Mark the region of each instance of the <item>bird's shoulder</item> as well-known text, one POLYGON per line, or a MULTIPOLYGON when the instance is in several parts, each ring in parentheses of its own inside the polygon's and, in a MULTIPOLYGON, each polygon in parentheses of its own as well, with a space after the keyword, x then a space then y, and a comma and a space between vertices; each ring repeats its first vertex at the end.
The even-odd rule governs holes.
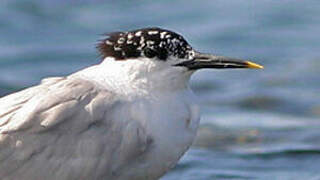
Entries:
POLYGON ((146 152, 151 142, 152 142, 145 129, 138 121, 130 119, 122 118, 121 113, 130 111, 130 103, 124 102, 115 94, 86 79, 67 77, 62 77, 58 78, 51 78, 43 80, 41 84, 4 97, 0 99, 0 176, 10 179, 19 179, 21 174, 28 179, 51 179, 57 176, 61 179, 99 179, 102 177, 110 177, 119 176, 126 167, 129 162, 132 163, 139 157, 146 152), (47 169, 59 169, 58 174, 52 174, 48 173, 47 169))
POLYGON ((40 84, 12 94, 4 97, 0 99, 0 133, 8 133, 22 130, 26 130, 34 132, 48 130, 54 127, 60 123, 67 120, 72 120, 72 117, 81 113, 85 114, 88 117, 81 118, 84 122, 81 124, 91 123, 102 117, 96 117, 103 112, 96 112, 99 111, 103 111, 107 106, 111 106, 117 100, 113 93, 100 87, 94 83, 84 79, 79 78, 59 77, 43 79, 40 84))

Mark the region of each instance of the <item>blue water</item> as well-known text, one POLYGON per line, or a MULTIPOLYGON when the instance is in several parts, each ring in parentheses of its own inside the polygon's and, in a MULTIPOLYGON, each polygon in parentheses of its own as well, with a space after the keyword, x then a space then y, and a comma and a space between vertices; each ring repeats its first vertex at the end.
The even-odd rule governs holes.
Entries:
POLYGON ((51 0, 0 0, 0 96, 38 83, 42 77, 66 75, 100 61, 94 45, 104 32, 127 30, 149 26, 158 26, 176 31, 184 35, 191 45, 200 51, 242 58, 248 58, 265 66, 264 71, 248 70, 220 71, 204 70, 195 74, 192 80, 192 87, 199 98, 203 116, 197 138, 191 150, 185 155, 176 168, 163 177, 162 180, 237 179, 315 180, 320 179, 320 38, 320 2, 308 0, 303 1, 293 0, 271 1, 237 0, 169 1, 127 1, 51 0))

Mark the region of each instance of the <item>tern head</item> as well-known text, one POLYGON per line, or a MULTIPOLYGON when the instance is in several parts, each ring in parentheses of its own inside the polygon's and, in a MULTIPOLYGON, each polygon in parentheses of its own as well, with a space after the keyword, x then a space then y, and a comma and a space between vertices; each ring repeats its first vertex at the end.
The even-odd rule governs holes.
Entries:
POLYGON ((186 40, 180 34, 164 29, 155 27, 153 28, 148 28, 138 29, 126 32, 115 32, 107 34, 106 38, 100 41, 97 47, 104 61, 109 61, 110 58, 115 61, 132 65, 133 64, 139 64, 139 70, 144 69, 145 74, 151 75, 160 73, 164 76, 171 77, 168 79, 173 79, 173 76, 178 76, 189 77, 184 79, 189 79, 190 75, 197 70, 205 68, 221 69, 226 68, 254 68, 259 69, 264 67, 250 61, 204 53, 201 53, 192 48, 186 40))

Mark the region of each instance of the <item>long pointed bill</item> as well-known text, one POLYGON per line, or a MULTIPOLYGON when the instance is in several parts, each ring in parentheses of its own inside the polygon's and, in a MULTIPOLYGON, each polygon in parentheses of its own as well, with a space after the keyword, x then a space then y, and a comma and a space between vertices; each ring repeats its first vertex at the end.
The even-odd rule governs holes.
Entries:
POLYGON ((226 68, 248 68, 259 69, 263 69, 264 67, 258 64, 249 61, 233 58, 221 56, 215 56, 215 55, 199 53, 197 52, 195 55, 194 59, 177 64, 177 66, 184 66, 191 70, 195 70, 205 68, 215 68, 219 69, 226 68))

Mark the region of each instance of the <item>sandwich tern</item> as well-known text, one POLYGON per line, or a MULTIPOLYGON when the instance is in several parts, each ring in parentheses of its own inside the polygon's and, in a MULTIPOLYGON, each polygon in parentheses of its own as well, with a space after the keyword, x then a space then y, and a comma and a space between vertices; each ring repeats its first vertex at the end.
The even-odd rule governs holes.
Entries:
POLYGON ((98 43, 97 47, 103 58, 102 62, 64 77, 53 77, 42 80, 40 84, 1 98, 0 103, 0 176, 2 180, 130 180, 153 180, 158 179, 174 166, 191 145, 195 137, 200 117, 196 99, 188 84, 191 75, 197 70, 205 68, 263 68, 262 66, 249 61, 201 53, 194 50, 182 36, 169 30, 158 28, 144 28, 125 32, 117 32, 111 33, 98 43))

